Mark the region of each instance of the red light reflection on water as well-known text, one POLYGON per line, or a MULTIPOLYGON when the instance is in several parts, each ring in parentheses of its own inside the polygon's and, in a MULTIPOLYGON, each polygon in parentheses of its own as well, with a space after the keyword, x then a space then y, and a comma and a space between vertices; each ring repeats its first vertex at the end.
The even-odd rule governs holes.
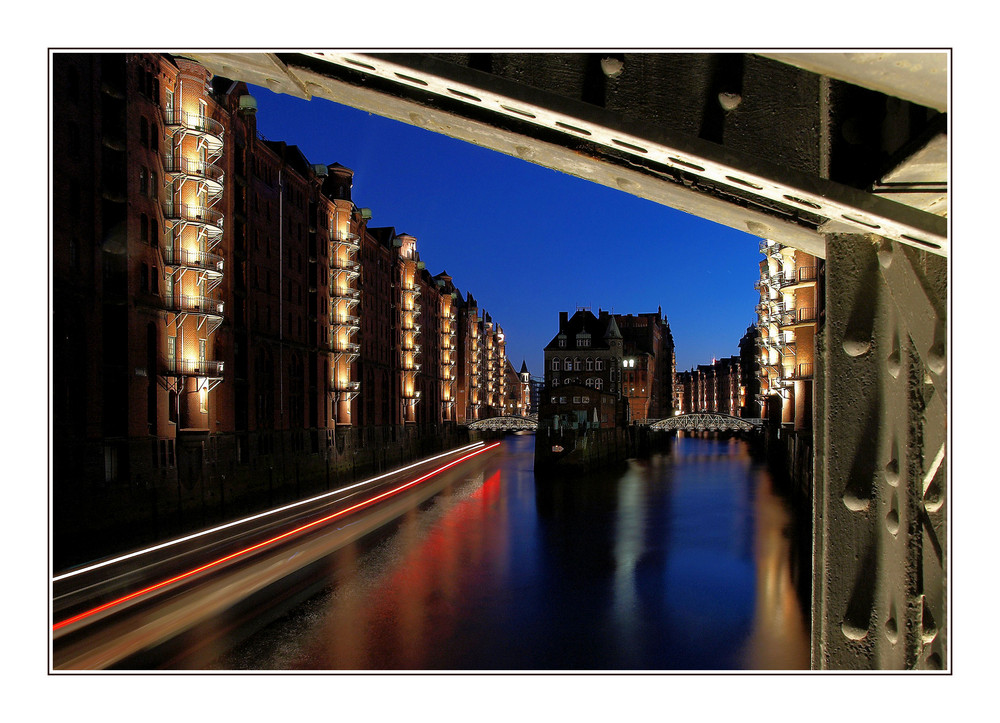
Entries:
POLYGON ((491 445, 478 449, 446 464, 411 481, 351 506, 271 538, 147 587, 53 624, 52 628, 54 632, 73 623, 105 611, 170 585, 254 552, 305 531, 312 529, 393 496, 430 478, 464 461, 497 447, 501 443, 497 442, 491 445))
MULTIPOLYGON (((462 657, 455 647, 465 636, 456 635, 456 625, 468 617, 455 614, 469 602, 466 598, 470 589, 487 594, 492 580, 503 580, 507 563, 493 553, 507 549, 505 512, 501 486, 501 472, 497 470, 468 497, 454 502, 426 535, 419 530, 419 510, 408 512, 398 533, 403 552, 394 558, 387 576, 368 589, 334 597, 325 612, 326 618, 312 644, 295 663, 295 668, 353 669, 433 669, 438 648, 447 641, 447 659, 462 657)), ((447 493, 438 497, 447 504, 447 493)))

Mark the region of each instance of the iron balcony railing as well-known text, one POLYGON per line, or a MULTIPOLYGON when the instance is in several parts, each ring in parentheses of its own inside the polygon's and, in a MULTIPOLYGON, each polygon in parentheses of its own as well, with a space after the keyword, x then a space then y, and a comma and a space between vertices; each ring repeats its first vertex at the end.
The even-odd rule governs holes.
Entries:
POLYGON ((361 293, 359 289, 351 288, 345 288, 343 289, 335 289, 332 295, 336 298, 355 300, 359 299, 361 293))
POLYGON ((332 383, 332 387, 334 391, 345 392, 358 392, 360 389, 360 381, 338 381, 334 380, 332 383))
POLYGON ((817 278, 815 265, 807 267, 800 267, 796 269, 793 275, 789 278, 782 278, 780 285, 782 288, 794 285, 811 282, 815 282, 817 278))
POLYGON ((197 133, 217 138, 220 142, 224 133, 224 127, 222 123, 214 119, 202 115, 176 109, 172 110, 165 110, 163 114, 164 124, 169 128, 180 128, 197 133))
POLYGON ((347 352, 352 353, 357 353, 360 349, 360 344, 353 342, 345 342, 337 343, 336 340, 333 344, 333 350, 338 353, 343 353, 347 352))
POLYGON ((360 320, 358 316, 352 315, 342 315, 344 316, 335 317, 332 323, 339 326, 358 327, 360 324, 360 320))
POLYGON ((778 351, 781 356, 795 356, 796 352, 796 342, 793 340, 787 340, 779 335, 776 345, 778 351))
POLYGON ((357 249, 359 245, 359 235, 352 233, 347 233, 343 234, 339 233, 334 233, 331 238, 331 242, 335 245, 344 245, 350 248, 357 249))
POLYGON ((336 278, 340 275, 345 275, 348 284, 351 280, 360 276, 360 271, 355 262, 354 268, 340 267, 335 266, 331 267, 331 273, 335 276, 332 285, 336 286, 336 278))
POLYGON ((222 316, 224 309, 224 301, 203 296, 196 296, 180 294, 175 294, 165 298, 165 304, 168 309, 191 313, 198 313, 216 316, 222 316))
POLYGON ((798 323, 806 323, 815 322, 817 319, 816 310, 815 308, 803 307, 795 310, 796 318, 798 323))
POLYGON ((813 378, 813 363, 799 363, 794 367, 792 374, 792 378, 801 380, 813 378))
POLYGON ((169 266, 175 266, 192 267, 222 274, 224 261, 220 255, 214 253, 192 250, 174 246, 162 248, 163 262, 169 266))
POLYGON ((816 316, 815 309, 803 307, 782 313, 778 322, 780 326, 791 326, 799 324, 810 323, 816 321, 816 316))
POLYGON ((358 271, 361 263, 357 260, 352 258, 345 258, 343 259, 336 259, 333 268, 335 270, 358 271))
POLYGON ((213 163, 196 159, 167 155, 162 159, 164 172, 168 174, 180 174, 200 178, 214 183, 218 185, 222 184, 224 177, 224 172, 221 167, 213 163))
POLYGON ((168 375, 175 376, 196 376, 210 378, 223 378, 224 362, 220 361, 162 358, 163 371, 168 375))
POLYGON ((164 217, 170 220, 176 220, 204 224, 210 227, 214 227, 221 233, 225 216, 220 212, 212 208, 183 204, 165 203, 163 207, 164 217))

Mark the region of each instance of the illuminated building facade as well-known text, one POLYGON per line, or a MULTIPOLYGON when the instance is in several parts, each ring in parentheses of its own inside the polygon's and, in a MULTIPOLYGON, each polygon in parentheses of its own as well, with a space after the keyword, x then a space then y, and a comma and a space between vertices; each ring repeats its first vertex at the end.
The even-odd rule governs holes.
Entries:
POLYGON ((688 371, 677 372, 674 391, 675 405, 677 413, 715 412, 745 418, 758 416, 757 396, 759 391, 758 366, 758 347, 757 340, 759 332, 755 325, 750 325, 739 342, 740 355, 714 360, 710 364, 697 366, 688 371))
POLYGON ((442 422, 455 422, 458 418, 458 323, 458 292, 455 288, 451 278, 446 271, 434 277, 434 282, 437 288, 438 306, 440 358, 441 396, 440 401, 442 422))
POLYGON ((499 413, 505 388, 503 331, 462 313, 463 301, 446 274, 432 278, 419 258, 414 237, 383 228, 369 229, 371 213, 352 202, 353 171, 338 164, 312 165, 295 145, 264 139, 256 128, 256 103, 245 84, 211 76, 202 66, 184 57, 141 53, 56 53, 53 57, 52 149, 59 168, 52 178, 53 488, 58 551, 101 528, 122 535, 161 534, 187 527, 204 517, 228 515, 236 501, 250 508, 305 491, 363 455, 417 435, 446 434, 445 426, 461 422, 461 343, 476 340, 475 376, 483 396, 469 401, 478 414, 499 413), (482 407, 492 368, 492 412, 482 407))
POLYGON ((813 397, 813 375, 815 355, 815 340, 821 295, 817 291, 822 272, 822 261, 804 252, 766 240, 761 240, 760 249, 765 258, 760 263, 760 278, 756 285, 761 297, 757 306, 760 389, 758 400, 763 417, 801 429, 811 428, 813 397))
POLYGON ((523 360, 521 369, 518 373, 510 361, 505 359, 505 394, 503 398, 503 404, 502 415, 507 416, 525 416, 529 415, 530 395, 530 375, 523 360))

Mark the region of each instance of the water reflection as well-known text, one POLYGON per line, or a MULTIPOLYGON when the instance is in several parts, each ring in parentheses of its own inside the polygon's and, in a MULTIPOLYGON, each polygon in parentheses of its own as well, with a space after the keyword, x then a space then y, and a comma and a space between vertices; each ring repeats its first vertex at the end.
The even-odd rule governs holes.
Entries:
POLYGON ((531 468, 533 436, 511 436, 498 451, 461 473, 443 492, 372 537, 344 549, 330 561, 330 589, 219 660, 215 667, 239 669, 656 670, 808 668, 808 629, 797 600, 789 560, 791 515, 774 492, 768 474, 749 457, 745 444, 736 440, 678 439, 669 454, 630 463, 628 470, 580 479, 535 481, 531 468))

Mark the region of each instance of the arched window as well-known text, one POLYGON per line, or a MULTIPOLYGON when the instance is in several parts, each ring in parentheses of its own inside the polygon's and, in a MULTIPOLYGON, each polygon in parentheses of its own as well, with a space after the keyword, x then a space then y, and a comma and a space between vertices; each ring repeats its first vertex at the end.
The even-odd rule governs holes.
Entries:
POLYGON ((553 358, 552 361, 552 371, 556 371, 560 370, 560 366, 559 359, 557 358, 553 358))
POLYGON ((586 370, 589 371, 593 371, 594 366, 593 363, 593 358, 589 357, 586 360, 586 370))
POLYGON ((594 384, 595 388, 599 390, 603 389, 603 380, 601 377, 597 377, 595 380, 594 384))
POLYGON ((572 360, 569 356, 564 359, 564 369, 568 370, 572 370, 573 366, 572 364, 572 360))
POLYGON ((604 367, 604 360, 600 359, 596 359, 595 370, 598 371, 603 371, 604 367))
POLYGON ((581 358, 577 357, 576 357, 574 361, 574 370, 577 371, 582 371, 582 362, 581 358))
POLYGON ((585 381, 585 385, 588 387, 593 387, 594 385, 594 379, 590 377, 588 377, 585 381))

